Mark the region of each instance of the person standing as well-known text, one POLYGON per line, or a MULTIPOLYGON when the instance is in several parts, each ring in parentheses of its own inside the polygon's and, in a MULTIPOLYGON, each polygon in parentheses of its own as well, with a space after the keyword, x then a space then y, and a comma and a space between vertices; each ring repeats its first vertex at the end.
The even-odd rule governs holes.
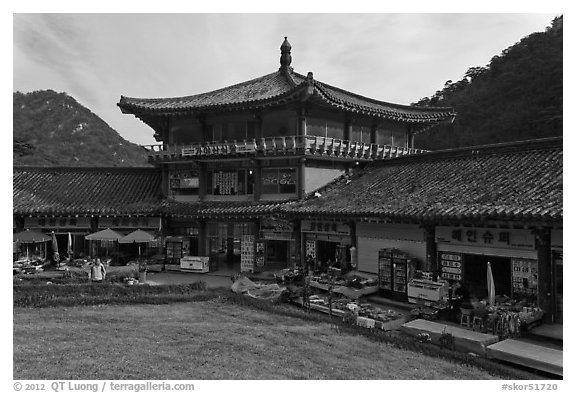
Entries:
POLYGON ((89 273, 89 280, 93 283, 102 283, 104 280, 106 275, 106 271, 105 267, 101 262, 99 258, 96 258, 95 262, 91 267, 89 273))

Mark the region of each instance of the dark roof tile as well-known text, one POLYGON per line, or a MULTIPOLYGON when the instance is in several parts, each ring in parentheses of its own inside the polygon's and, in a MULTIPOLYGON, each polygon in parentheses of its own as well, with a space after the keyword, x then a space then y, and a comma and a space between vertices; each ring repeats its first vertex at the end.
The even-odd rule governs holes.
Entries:
POLYGON ((304 201, 286 205, 283 209, 289 213, 314 216, 338 214, 350 217, 405 217, 415 219, 435 218, 442 219, 520 219, 561 221, 563 216, 562 183, 563 172, 562 155, 562 138, 550 138, 541 140, 450 150, 375 162, 350 178, 341 178, 320 191, 321 197, 311 197, 304 201))
POLYGON ((81 215, 149 214, 158 210, 161 192, 161 178, 159 170, 155 168, 69 168, 57 167, 53 168, 15 167, 13 171, 13 214, 33 214, 54 215, 58 214, 81 215))

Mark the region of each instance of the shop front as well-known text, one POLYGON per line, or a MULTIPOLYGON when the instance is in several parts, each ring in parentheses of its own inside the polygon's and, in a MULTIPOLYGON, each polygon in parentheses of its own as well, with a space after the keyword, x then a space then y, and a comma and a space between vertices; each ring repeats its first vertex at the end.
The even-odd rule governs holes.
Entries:
POLYGON ((426 237, 425 230, 418 225, 414 224, 387 224, 359 222, 356 226, 356 230, 358 241, 358 271, 377 274, 379 273, 379 254, 382 249, 392 249, 397 250, 412 259, 415 264, 415 269, 421 269, 426 258, 426 237))
POLYGON ((460 282, 466 289, 471 299, 480 301, 488 299, 488 281, 487 277, 489 264, 492 274, 496 298, 521 300, 527 304, 538 305, 538 261, 535 238, 532 232, 526 229, 494 228, 450 226, 437 226, 435 230, 438 254, 438 273, 441 278, 453 282, 460 282))
POLYGON ((207 242, 207 248, 211 263, 211 271, 219 270, 234 273, 239 273, 244 270, 243 266, 247 266, 248 260, 249 249, 254 247, 258 228, 257 222, 247 221, 245 222, 209 222, 206 224, 207 242))
POLYGON ((263 217, 260 221, 260 234, 257 246, 258 256, 255 262, 255 267, 257 271, 268 270, 282 269, 296 265, 296 238, 294 232, 294 226, 291 221, 277 217, 263 217))
POLYGON ((182 258, 189 257, 195 257, 200 256, 200 242, 199 238, 200 232, 200 227, 198 221, 172 220, 171 225, 171 236, 165 239, 165 262, 164 269, 170 271, 180 271, 181 269, 182 258))
MULTIPOLYGON (((69 217, 63 216, 61 217, 24 217, 24 227, 28 229, 37 231, 49 235, 54 232, 56 237, 59 253, 63 255, 66 254, 69 238, 69 233, 72 240, 72 254, 77 257, 89 254, 88 249, 83 238, 91 232, 91 217, 69 217)), ((38 248, 39 255, 43 251, 38 248)), ((43 255, 45 258, 47 255, 43 255)))
POLYGON ((351 232, 349 224, 341 221, 315 220, 302 220, 301 226, 306 262, 309 268, 316 271, 325 271, 329 268, 334 268, 339 269, 343 272, 347 272, 353 268, 352 263, 352 245, 351 232))
POLYGON ((555 298, 554 305, 554 318, 552 322, 562 324, 563 322, 563 229, 551 230, 551 246, 553 270, 553 284, 555 298))

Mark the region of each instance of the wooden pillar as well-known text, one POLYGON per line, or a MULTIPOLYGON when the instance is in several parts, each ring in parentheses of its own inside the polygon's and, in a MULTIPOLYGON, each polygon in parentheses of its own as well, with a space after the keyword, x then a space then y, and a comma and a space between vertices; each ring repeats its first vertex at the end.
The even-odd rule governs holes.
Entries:
POLYGON ((298 219, 292 219, 293 227, 293 236, 295 243, 294 249, 296 254, 293 259, 295 266, 304 267, 304 260, 302 252, 302 243, 301 232, 300 227, 301 229, 300 220, 298 219))
POLYGON ((262 117, 262 116, 260 112, 256 112, 255 114, 254 112, 254 118, 256 121, 255 137, 256 139, 263 138, 262 117))
POLYGON ((198 245, 199 249, 198 252, 200 256, 209 256, 208 240, 207 225, 206 221, 202 219, 198 221, 199 231, 198 240, 199 244, 198 245))
POLYGON ((199 184, 199 199, 200 201, 204 201, 207 193, 208 187, 212 187, 209 185, 207 183, 208 176, 207 175, 207 167, 206 163, 198 162, 199 184))
POLYGON ((227 261, 228 265, 233 263, 234 253, 234 223, 232 222, 228 222, 227 231, 227 261))
POLYGON ((438 265, 437 258, 437 246, 435 236, 435 225, 432 223, 427 223, 420 226, 425 230, 426 248, 426 259, 424 262, 424 266, 422 266, 422 270, 433 273, 434 281, 439 274, 440 270, 438 265))
POLYGON ((352 127, 353 121, 351 117, 347 116, 344 123, 344 131, 343 140, 350 141, 351 136, 352 134, 352 127))
POLYGON ((160 171, 161 169, 161 191, 163 198, 167 198, 169 195, 170 183, 169 174, 169 170, 168 165, 162 165, 160 171))
POLYGON ((300 164, 297 169, 297 178, 298 176, 297 183, 298 184, 297 191, 297 196, 299 200, 303 200, 306 196, 305 180, 305 165, 306 161, 305 157, 300 159, 300 164))
POLYGON ((374 119, 372 123, 371 129, 370 132, 370 143, 372 144, 376 144, 376 135, 378 124, 378 120, 376 119, 374 119))
POLYGON ((305 136, 306 134, 306 108, 303 104, 299 109, 298 124, 297 132, 297 136, 305 136))
POLYGON ((254 181, 253 190, 254 201, 259 201, 261 197, 262 189, 262 164, 260 160, 253 160, 254 181))
POLYGON ((544 322, 553 322, 553 313, 554 307, 553 302, 552 271, 551 244, 551 233, 550 228, 541 228, 534 231, 536 243, 538 262, 538 305, 545 313, 544 322))

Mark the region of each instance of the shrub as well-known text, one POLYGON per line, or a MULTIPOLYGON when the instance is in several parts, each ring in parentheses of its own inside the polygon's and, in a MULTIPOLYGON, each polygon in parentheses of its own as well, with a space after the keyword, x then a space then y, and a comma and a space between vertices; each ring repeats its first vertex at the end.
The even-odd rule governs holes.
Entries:
POLYGON ((431 343, 432 340, 429 334, 427 333, 420 333, 416 336, 416 340, 421 343, 431 343))
POLYGON ((452 350, 454 349, 454 338, 452 334, 448 332, 446 332, 446 328, 445 327, 439 339, 439 344, 440 342, 441 347, 446 348, 452 350))

